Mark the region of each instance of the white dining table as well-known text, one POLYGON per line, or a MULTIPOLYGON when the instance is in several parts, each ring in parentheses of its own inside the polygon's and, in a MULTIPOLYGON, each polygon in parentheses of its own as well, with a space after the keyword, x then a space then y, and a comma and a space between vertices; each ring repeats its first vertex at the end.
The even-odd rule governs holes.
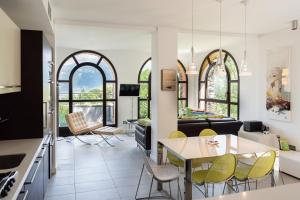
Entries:
MULTIPOLYGON (((165 148, 170 152, 185 162, 185 189, 184 200, 192 200, 192 159, 206 158, 220 156, 230 153, 237 155, 246 154, 257 154, 265 152, 271 150, 278 150, 273 147, 271 147, 240 137, 233 135, 219 135, 215 136, 208 136, 194 137, 178 138, 170 139, 166 138, 158 140, 158 157, 157 159, 159 164, 162 164, 163 158, 163 148, 165 148), (210 141, 217 141, 218 144, 211 144, 210 141)), ((161 190, 162 189, 162 185, 158 184, 158 189, 161 190)))

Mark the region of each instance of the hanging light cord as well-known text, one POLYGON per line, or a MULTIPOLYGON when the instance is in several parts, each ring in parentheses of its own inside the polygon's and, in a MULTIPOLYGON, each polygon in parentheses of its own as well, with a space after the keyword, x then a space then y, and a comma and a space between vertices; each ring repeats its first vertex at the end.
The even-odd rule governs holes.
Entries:
POLYGON ((191 51, 192 55, 192 63, 194 63, 194 0, 192 0, 192 47, 191 51))
POLYGON ((222 0, 218 0, 220 1, 220 8, 219 6, 220 12, 220 17, 219 15, 220 24, 219 31, 220 29, 219 35, 220 39, 219 43, 220 41, 220 53, 222 50, 222 0))
POLYGON ((220 68, 223 64, 222 53, 222 0, 216 0, 220 3, 219 8, 219 23, 220 21, 219 26, 219 45, 220 43, 219 52, 219 57, 217 62, 220 68))
POLYGON ((247 0, 244 0, 244 60, 246 61, 247 44, 247 0))

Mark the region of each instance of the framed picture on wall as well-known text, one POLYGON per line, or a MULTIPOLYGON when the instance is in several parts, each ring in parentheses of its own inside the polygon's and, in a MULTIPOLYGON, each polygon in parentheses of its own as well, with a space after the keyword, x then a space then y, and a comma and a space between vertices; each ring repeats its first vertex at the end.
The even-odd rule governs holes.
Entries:
POLYGON ((176 91, 177 71, 173 69, 162 69, 161 72, 161 90, 164 91, 176 91))
POLYGON ((291 51, 291 47, 281 47, 283 48, 274 49, 267 51, 267 80, 266 103, 266 108, 270 119, 278 120, 283 121, 291 121, 291 82, 290 71, 291 51))

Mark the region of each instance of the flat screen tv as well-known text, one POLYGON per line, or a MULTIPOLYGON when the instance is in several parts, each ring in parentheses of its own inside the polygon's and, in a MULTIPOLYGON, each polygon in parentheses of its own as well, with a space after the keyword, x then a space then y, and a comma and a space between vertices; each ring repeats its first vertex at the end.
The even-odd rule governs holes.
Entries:
POLYGON ((123 96, 139 96, 139 92, 140 86, 139 84, 120 84, 120 94, 118 95, 123 96))

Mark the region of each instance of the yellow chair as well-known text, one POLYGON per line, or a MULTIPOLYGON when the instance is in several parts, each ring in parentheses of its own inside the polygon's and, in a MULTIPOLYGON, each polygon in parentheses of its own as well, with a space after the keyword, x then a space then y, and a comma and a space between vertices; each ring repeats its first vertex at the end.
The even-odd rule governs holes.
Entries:
MULTIPOLYGON (((171 164, 177 167, 184 167, 184 162, 185 161, 181 160, 171 153, 169 152, 167 152, 167 159, 169 160, 170 164, 171 164)), ((183 132, 179 131, 174 131, 170 133, 168 137, 169 139, 180 138, 185 138, 187 137, 183 132)))
MULTIPOLYGON (((213 162, 215 158, 200 158, 202 159, 197 159, 193 160, 194 164, 200 166, 198 165, 202 165, 204 163, 209 163, 213 162)), ((217 134, 214 130, 210 129, 204 129, 200 132, 199 136, 201 137, 204 136, 216 136, 217 134)))
POLYGON ((233 176, 235 171, 236 165, 236 157, 232 154, 225 154, 225 155, 217 157, 213 162, 211 167, 207 170, 202 170, 196 171, 192 173, 192 181, 195 186, 203 193, 205 197, 208 197, 208 184, 212 184, 213 188, 212 192, 212 196, 214 196, 214 184, 225 182, 223 190, 223 194, 224 194, 226 185, 229 187, 233 187, 232 186, 228 184, 228 180, 230 180, 233 176), (204 193, 201 189, 200 186, 204 186, 204 193))
POLYGON ((216 136, 217 134, 214 130, 210 129, 204 129, 200 132, 199 136, 216 136))
MULTIPOLYGON (((240 167, 237 167, 234 177, 240 182, 245 182, 241 184, 245 184, 244 187, 245 191, 247 189, 247 185, 248 183, 248 188, 250 191, 250 180, 254 180, 256 184, 256 190, 257 188, 257 181, 266 177, 271 174, 271 186, 275 183, 273 173, 273 169, 276 157, 276 152, 274 151, 268 151, 263 154, 259 157, 258 157, 253 165, 248 165, 240 167)), ((236 188, 238 191, 238 185, 240 185, 236 183, 236 188)))
MULTIPOLYGON (((170 164, 171 164, 179 168, 180 167, 184 168, 184 161, 176 157, 176 156, 169 152, 167 152, 167 159, 169 160, 170 164)), ((170 133, 168 137, 170 139, 181 138, 185 138, 187 137, 183 132, 179 131, 174 131, 170 133)), ((200 167, 202 163, 194 162, 194 159, 192 162, 192 168, 195 168, 200 167)))

